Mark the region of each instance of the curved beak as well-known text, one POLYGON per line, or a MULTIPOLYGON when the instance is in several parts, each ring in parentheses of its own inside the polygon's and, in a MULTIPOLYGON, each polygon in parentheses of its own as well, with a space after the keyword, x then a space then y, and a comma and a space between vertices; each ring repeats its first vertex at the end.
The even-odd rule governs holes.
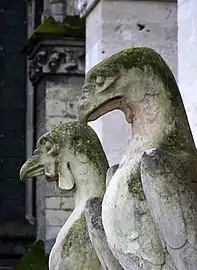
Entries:
POLYGON ((46 172, 44 170, 44 166, 40 161, 40 156, 38 155, 34 155, 25 162, 22 166, 20 170, 20 178, 22 182, 25 179, 35 177, 41 175, 42 175, 46 172))

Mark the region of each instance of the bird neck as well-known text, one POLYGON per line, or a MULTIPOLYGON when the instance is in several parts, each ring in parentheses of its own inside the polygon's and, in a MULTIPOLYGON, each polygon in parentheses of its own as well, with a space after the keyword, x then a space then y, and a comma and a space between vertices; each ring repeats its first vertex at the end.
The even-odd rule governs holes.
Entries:
POLYGON ((98 172, 97 168, 89 164, 85 163, 84 166, 84 170, 82 170, 82 166, 80 167, 81 171, 80 173, 78 165, 75 170, 72 170, 73 176, 75 180, 74 198, 75 204, 75 208, 80 207, 84 208, 86 202, 89 198, 94 197, 103 197, 106 187, 105 183, 106 181, 106 170, 104 168, 103 172, 98 172))
POLYGON ((130 143, 120 164, 127 164, 134 166, 139 165, 142 155, 145 151, 151 148, 161 148, 172 152, 187 151, 195 153, 196 151, 184 108, 181 98, 177 100, 175 105, 169 101, 167 96, 159 94, 160 95, 149 95, 145 96, 143 100, 134 104, 133 109, 132 134, 132 138, 130 143))

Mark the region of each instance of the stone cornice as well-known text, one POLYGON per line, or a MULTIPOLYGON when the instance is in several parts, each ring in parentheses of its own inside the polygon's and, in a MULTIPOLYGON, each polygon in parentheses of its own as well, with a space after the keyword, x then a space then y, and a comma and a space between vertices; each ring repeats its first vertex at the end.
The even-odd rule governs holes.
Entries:
MULTIPOLYGON (((80 18, 83 18, 88 16, 89 14, 94 8, 100 0, 76 0, 76 8, 79 14, 80 18)), ((149 1, 150 3, 150 0, 115 0, 118 1, 122 1, 139 2, 145 2, 149 1)), ((151 0, 154 2, 177 2, 177 0, 151 0)), ((108 0, 109 2, 111 1, 109 0, 108 0)))
POLYGON ((53 74, 60 75, 70 74, 85 75, 85 46, 84 41, 77 41, 73 39, 64 38, 60 39, 56 40, 48 40, 40 41, 29 53, 29 59, 28 72, 30 80, 34 85, 38 83, 43 76, 50 75, 55 75, 53 74))
POLYGON ((34 84, 38 83, 42 76, 48 75, 79 74, 85 75, 85 20, 78 17, 80 16, 67 16, 62 23, 58 22, 52 17, 48 18, 34 30, 33 35, 29 39, 26 45, 23 50, 28 56, 29 61, 28 66, 29 80, 34 84))
POLYGON ((80 18, 84 18, 84 17, 88 16, 88 15, 94 8, 100 0, 76 0, 76 8, 79 13, 80 18))

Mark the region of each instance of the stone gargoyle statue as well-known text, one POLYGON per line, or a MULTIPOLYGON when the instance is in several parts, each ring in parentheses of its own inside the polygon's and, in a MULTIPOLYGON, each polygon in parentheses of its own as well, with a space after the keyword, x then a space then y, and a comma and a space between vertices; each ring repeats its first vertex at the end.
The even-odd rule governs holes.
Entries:
MULTIPOLYGON (((90 217, 85 212, 86 204, 90 207, 86 210, 92 209, 91 199, 95 197, 102 200, 106 187, 106 174, 108 167, 108 163, 102 146, 97 136, 91 127, 75 122, 61 124, 50 131, 41 136, 37 143, 37 147, 33 156, 25 162, 20 171, 20 175, 21 179, 31 178, 40 175, 45 175, 47 181, 56 181, 59 188, 66 190, 73 190, 73 194, 75 202, 75 209, 61 229, 57 237, 49 257, 49 270, 100 270, 102 265, 102 270, 121 270, 122 268, 117 260, 113 255, 109 249, 104 231, 101 227, 97 228, 97 224, 92 221, 92 212, 90 217), (91 221, 93 231, 88 231, 88 227, 86 223, 86 219, 91 221), (91 239, 96 242, 92 244, 91 239), (98 243, 103 243, 99 247, 98 243), (107 252, 108 257, 104 256, 107 252), (103 260, 100 260, 103 254, 103 260), (100 239, 96 238, 103 237, 100 239)), ((97 210, 99 216, 93 215, 98 220, 100 216, 100 210, 97 210)))
POLYGON ((86 123, 95 119, 114 109, 119 109, 124 112, 127 122, 132 125, 132 139, 128 146, 118 167, 111 179, 105 193, 102 205, 102 220, 108 243, 113 254, 119 261, 124 269, 131 270, 143 269, 148 270, 176 270, 197 270, 197 167, 196 150, 179 90, 172 72, 161 56, 152 49, 144 47, 135 47, 121 51, 104 60, 92 68, 87 74, 81 97, 78 102, 78 116, 80 121, 86 123))

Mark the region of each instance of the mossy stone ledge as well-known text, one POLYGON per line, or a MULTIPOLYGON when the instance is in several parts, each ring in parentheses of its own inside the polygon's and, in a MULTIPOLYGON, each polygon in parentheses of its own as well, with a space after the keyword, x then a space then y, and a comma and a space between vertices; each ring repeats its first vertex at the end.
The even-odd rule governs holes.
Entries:
POLYGON ((59 35, 63 36, 80 37, 85 37, 85 21, 77 16, 67 16, 62 23, 58 22, 57 23, 53 17, 50 17, 46 19, 46 20, 35 29, 33 35, 59 35))
POLYGON ((34 29, 33 33, 28 40, 27 44, 23 48, 22 52, 26 53, 38 42, 42 40, 58 38, 68 38, 85 39, 85 20, 80 18, 79 16, 66 16, 63 22, 59 22, 54 19, 53 17, 49 17, 44 20, 38 27, 34 29))

